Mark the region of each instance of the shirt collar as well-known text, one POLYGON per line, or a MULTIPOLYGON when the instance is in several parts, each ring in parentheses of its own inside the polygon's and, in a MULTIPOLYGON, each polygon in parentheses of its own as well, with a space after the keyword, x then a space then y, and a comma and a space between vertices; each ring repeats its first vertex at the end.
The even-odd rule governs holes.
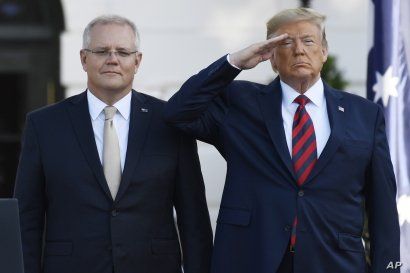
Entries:
MULTIPOLYGON (((95 96, 88 88, 87 90, 87 95, 89 111, 92 119, 95 120, 100 114, 104 109, 108 105, 95 96)), ((125 120, 128 120, 130 116, 132 91, 128 93, 128 94, 114 104, 113 106, 117 108, 118 111, 125 120)))
MULTIPOLYGON (((324 87, 321 78, 319 78, 314 85, 309 88, 304 94, 307 98, 308 97, 311 102, 318 107, 322 106, 325 98, 324 95, 324 87)), ((280 82, 283 96, 282 97, 282 101, 285 105, 287 107, 291 105, 296 98, 301 94, 297 92, 297 91, 287 84, 285 83, 281 80, 280 82)))

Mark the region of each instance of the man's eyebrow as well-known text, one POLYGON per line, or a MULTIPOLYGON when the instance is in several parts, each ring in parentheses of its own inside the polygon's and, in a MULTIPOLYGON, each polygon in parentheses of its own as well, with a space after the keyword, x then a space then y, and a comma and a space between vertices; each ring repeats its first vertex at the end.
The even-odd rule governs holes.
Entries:
POLYGON ((114 49, 118 50, 133 51, 133 49, 125 47, 117 47, 114 49))
POLYGON ((312 34, 304 34, 300 36, 302 37, 300 38, 310 38, 315 36, 312 34))

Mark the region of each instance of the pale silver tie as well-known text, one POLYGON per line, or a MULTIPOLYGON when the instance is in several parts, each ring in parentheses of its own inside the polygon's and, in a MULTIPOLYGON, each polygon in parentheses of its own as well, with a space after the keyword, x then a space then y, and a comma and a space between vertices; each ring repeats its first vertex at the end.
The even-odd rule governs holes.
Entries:
POLYGON ((105 118, 104 128, 103 145, 103 168, 106 179, 113 199, 115 199, 120 184, 121 178, 121 168, 120 153, 118 137, 113 123, 113 119, 117 109, 112 106, 108 106, 104 108, 105 118))

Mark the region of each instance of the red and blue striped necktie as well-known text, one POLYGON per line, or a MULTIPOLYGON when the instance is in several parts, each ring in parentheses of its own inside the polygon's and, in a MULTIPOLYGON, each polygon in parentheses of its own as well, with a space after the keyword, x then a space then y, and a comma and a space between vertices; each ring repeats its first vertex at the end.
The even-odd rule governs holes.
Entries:
MULTIPOLYGON (((310 101, 305 95, 300 95, 293 101, 299 104, 294 116, 292 131, 292 160, 297 180, 298 187, 299 186, 303 185, 313 168, 317 160, 317 150, 315 133, 313 123, 308 113, 305 108, 305 105, 310 101)), ((296 242, 296 229, 298 220, 296 215, 293 223, 290 246, 292 250, 296 242)))

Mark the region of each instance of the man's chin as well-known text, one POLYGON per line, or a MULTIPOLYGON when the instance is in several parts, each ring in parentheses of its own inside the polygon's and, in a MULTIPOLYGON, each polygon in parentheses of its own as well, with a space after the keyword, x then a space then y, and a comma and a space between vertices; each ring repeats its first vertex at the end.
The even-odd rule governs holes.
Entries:
POLYGON ((123 82, 118 79, 114 78, 108 79, 107 78, 103 80, 100 85, 103 86, 104 86, 105 89, 119 89, 124 86, 123 82))
POLYGON ((100 89, 105 90, 108 92, 113 93, 120 93, 122 92, 127 88, 123 86, 125 85, 115 84, 106 84, 104 85, 100 85, 100 89))
POLYGON ((294 74, 302 74, 300 75, 307 74, 311 74, 312 72, 311 68, 307 65, 297 65, 292 67, 292 70, 294 74))
POLYGON ((310 69, 302 68, 302 67, 298 69, 295 69, 292 74, 293 78, 304 80, 302 79, 308 79, 315 78, 315 77, 310 69))
POLYGON ((286 76, 281 76, 281 78, 284 82, 289 83, 299 84, 302 83, 311 82, 315 80, 319 76, 314 76, 312 72, 312 71, 305 70, 302 70, 298 71, 293 71, 295 72, 291 74, 286 76))

